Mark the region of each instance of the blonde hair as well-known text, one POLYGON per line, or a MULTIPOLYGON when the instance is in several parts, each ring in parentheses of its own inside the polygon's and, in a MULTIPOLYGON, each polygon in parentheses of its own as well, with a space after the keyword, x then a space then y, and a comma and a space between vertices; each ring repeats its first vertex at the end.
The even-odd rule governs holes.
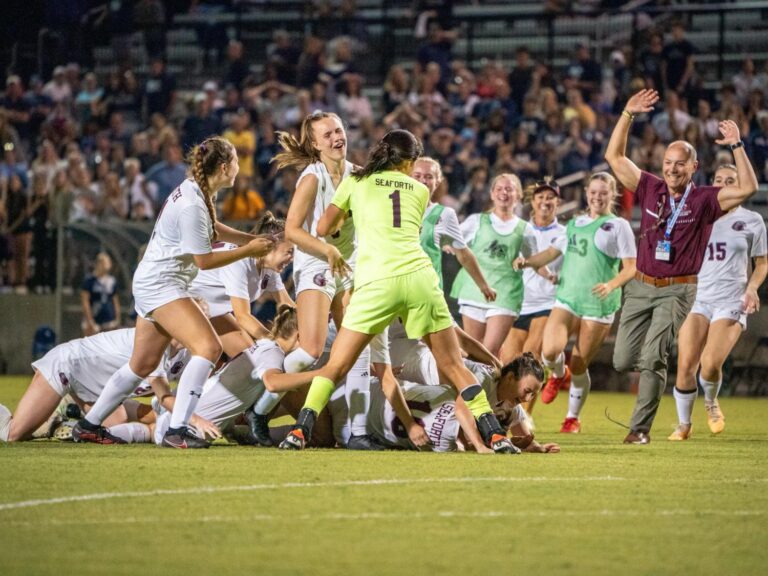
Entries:
POLYGON ((316 121, 332 117, 342 123, 341 119, 336 113, 316 111, 305 117, 301 123, 299 141, 290 133, 282 131, 277 131, 277 141, 283 151, 275 155, 271 161, 276 163, 278 170, 291 167, 301 172, 309 165, 320 160, 320 153, 314 146, 313 126, 316 121))
POLYGON ((414 162, 426 162, 437 168, 437 178, 438 182, 442 182, 443 178, 444 178, 441 166, 439 162, 433 158, 428 156, 421 156, 414 162))
POLYGON ((522 184, 520 178, 516 174, 512 173, 500 173, 495 176, 492 180, 490 184, 490 190, 492 191, 498 181, 503 178, 507 178, 513 181, 513 182, 522 195, 523 191, 522 184))
POLYGON ((585 186, 585 192, 593 181, 598 180, 606 183, 613 194, 613 198, 609 206, 609 210, 611 214, 615 215, 615 208, 617 201, 620 197, 618 190, 616 179, 612 175, 607 172, 602 171, 602 172, 593 173, 588 179, 585 186))
POLYGON ((203 141, 190 152, 188 159, 191 175, 194 180, 203 192, 203 196, 210 217, 213 230, 212 235, 212 240, 216 240, 217 236, 215 225, 217 221, 216 212, 213 200, 213 193, 208 184, 208 177, 215 174, 220 164, 230 164, 236 153, 234 147, 225 139, 218 137, 212 137, 203 141))
POLYGON ((298 323, 296 307, 288 304, 282 304, 278 306, 277 312, 273 321, 272 329, 270 333, 272 339, 282 338, 286 339, 289 338, 298 331, 298 323))

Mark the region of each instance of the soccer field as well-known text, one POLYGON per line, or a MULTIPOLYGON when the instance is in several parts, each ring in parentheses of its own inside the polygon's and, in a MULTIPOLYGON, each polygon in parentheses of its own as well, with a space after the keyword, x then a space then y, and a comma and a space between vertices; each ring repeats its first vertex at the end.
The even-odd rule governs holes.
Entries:
MULTIPOLYGON (((157 574, 373 575, 377 574, 660 575, 764 575, 768 561, 768 435, 765 428, 768 400, 727 397, 722 403, 728 427, 720 437, 709 436, 701 403, 696 408, 693 438, 684 444, 665 441, 676 419, 672 397, 664 398, 650 446, 622 446, 623 430, 603 417, 605 407, 618 419, 628 419, 634 396, 594 393, 586 405, 582 435, 564 437, 556 433, 565 410, 566 395, 534 411, 538 439, 561 442, 563 453, 553 455, 481 456, 473 454, 375 453, 317 450, 295 453, 224 445, 201 451, 171 451, 148 445, 107 447, 44 441, 0 446, 0 574, 150 575, 157 574)), ((14 407, 26 385, 27 378, 0 378, 0 403, 14 407)))

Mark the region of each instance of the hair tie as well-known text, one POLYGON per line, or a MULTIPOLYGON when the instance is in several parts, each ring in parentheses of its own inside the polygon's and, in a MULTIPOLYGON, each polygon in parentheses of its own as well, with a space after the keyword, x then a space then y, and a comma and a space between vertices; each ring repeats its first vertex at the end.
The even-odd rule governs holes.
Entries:
POLYGON ((200 152, 204 154, 207 153, 207 147, 205 143, 206 142, 204 142, 200 144, 199 147, 200 152))

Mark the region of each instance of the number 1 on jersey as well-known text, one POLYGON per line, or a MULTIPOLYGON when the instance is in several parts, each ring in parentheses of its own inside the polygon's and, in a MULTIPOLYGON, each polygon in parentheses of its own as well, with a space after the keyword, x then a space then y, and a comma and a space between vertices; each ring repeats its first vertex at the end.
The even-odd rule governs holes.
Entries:
POLYGON ((401 214, 400 195, 400 191, 395 191, 388 196, 392 201, 393 207, 393 227, 397 228, 401 227, 401 214))

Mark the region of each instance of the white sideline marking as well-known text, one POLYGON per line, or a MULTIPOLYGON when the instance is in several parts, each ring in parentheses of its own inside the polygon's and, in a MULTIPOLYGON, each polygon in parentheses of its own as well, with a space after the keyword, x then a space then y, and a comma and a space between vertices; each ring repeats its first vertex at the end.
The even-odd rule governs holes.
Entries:
POLYGON ((442 478, 388 479, 359 480, 328 482, 262 484, 235 486, 205 486, 193 488, 173 489, 160 489, 145 491, 97 493, 44 499, 38 499, 0 504, 0 511, 42 506, 64 503, 122 498, 149 497, 164 495, 208 494, 213 493, 280 489, 360 486, 399 485, 435 483, 499 482, 575 482, 624 481, 624 478, 609 476, 596 476, 592 477, 486 477, 442 478))
MULTIPOLYGON (((307 514, 289 517, 289 521, 347 521, 390 520, 394 521, 413 520, 467 519, 524 518, 602 517, 606 518, 715 516, 720 517, 750 517, 765 516, 768 511, 742 510, 725 511, 721 510, 692 510, 680 509, 643 511, 602 509, 581 511, 567 510, 465 512, 461 511, 442 511, 430 513, 379 513, 375 512, 359 513, 332 513, 312 515, 307 514)), ((173 523, 227 523, 276 521, 283 522, 287 520, 286 515, 256 514, 247 516, 234 516, 212 515, 178 518, 158 517, 154 518, 146 516, 108 519, 78 519, 78 525, 113 525, 173 523)), ((5 521, 3 526, 72 526, 72 520, 50 520, 44 519, 40 521, 5 521)))

